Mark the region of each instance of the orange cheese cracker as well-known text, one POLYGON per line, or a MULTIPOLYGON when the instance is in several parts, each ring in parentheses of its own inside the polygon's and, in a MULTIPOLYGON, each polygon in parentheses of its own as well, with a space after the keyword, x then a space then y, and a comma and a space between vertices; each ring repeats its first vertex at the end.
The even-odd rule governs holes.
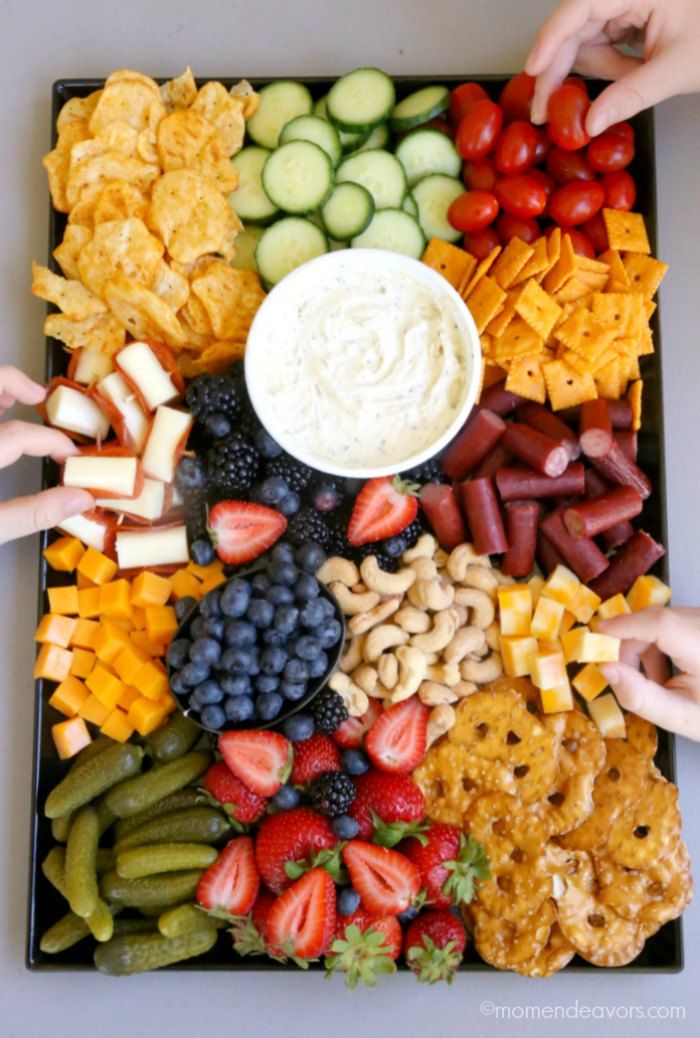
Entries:
POLYGON ((554 327, 561 313, 561 308, 544 290, 536 280, 531 279, 514 302, 514 309, 527 324, 532 329, 545 341, 554 327))
POLYGON ((596 399, 598 395, 593 377, 589 374, 581 374, 577 372, 563 360, 556 360, 544 364, 543 370, 549 398, 554 411, 578 405, 587 400, 596 399))
POLYGON ((443 276, 455 289, 459 289, 464 279, 472 277, 477 265, 477 259, 463 249, 437 238, 432 238, 428 244, 422 258, 423 263, 431 267, 443 276))
POLYGON ((602 214, 608 238, 609 247, 618 250, 649 254, 651 251, 643 216, 639 213, 622 211, 604 208, 602 214))
POLYGON ((474 319, 478 332, 482 333, 494 316, 500 311, 506 300, 506 292, 498 285, 494 279, 485 275, 477 284, 466 300, 467 305, 474 319))

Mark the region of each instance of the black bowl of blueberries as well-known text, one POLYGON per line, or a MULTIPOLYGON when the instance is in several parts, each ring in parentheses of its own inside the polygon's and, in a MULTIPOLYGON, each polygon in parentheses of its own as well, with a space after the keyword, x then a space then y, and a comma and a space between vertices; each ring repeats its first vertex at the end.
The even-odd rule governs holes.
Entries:
POLYGON ((296 549, 282 541, 252 567, 237 572, 199 601, 183 598, 176 604, 180 625, 169 648, 167 660, 171 690, 182 712, 209 732, 272 727, 308 706, 335 670, 342 651, 345 632, 344 616, 333 594, 313 576, 326 557, 321 547, 310 542, 296 549))

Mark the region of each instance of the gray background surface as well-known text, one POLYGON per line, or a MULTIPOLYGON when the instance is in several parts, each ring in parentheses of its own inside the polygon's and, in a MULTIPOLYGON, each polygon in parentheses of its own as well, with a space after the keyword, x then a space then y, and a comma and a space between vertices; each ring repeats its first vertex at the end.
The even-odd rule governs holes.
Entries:
MULTIPOLYGON (((119 981, 88 974, 30 974, 23 967, 31 763, 33 630, 35 622, 36 544, 28 540, 0 550, 0 664, 4 676, 0 722, 0 765, 4 779, 0 799, 0 1029, 9 1038, 140 1034, 184 1036, 199 1032, 256 1035, 388 1034, 412 1038, 424 1035, 560 1034, 647 1033, 697 1033, 700 972, 700 908, 692 906, 685 917, 686 969, 678 976, 651 976, 620 974, 561 975, 546 982, 525 981, 510 975, 461 975, 451 988, 419 988, 408 975, 389 978, 376 990, 347 995, 340 984, 302 975, 170 973, 119 981), (633 1018, 655 1006, 685 1008, 685 1022, 644 1019, 633 1018), (482 1002, 515 1010, 510 1020, 480 1009, 482 1002)), ((260 0, 256 3, 222 0, 121 0, 89 4, 68 0, 0 0, 0 360, 20 365, 38 379, 43 371, 42 305, 29 295, 31 258, 45 259, 48 197, 40 156, 49 148, 51 81, 62 76, 101 76, 124 65, 163 77, 180 73, 189 62, 197 75, 332 75, 360 64, 376 64, 395 74, 508 72, 520 68, 533 34, 551 5, 547 0, 324 0, 260 0)), ((700 477, 697 443, 700 354, 698 343, 697 241, 700 237, 700 136, 700 97, 667 102, 657 112, 657 151, 661 256, 672 265, 661 292, 671 575, 677 604, 698 604, 700 477)), ((700 746, 679 742, 679 786, 685 831, 693 858, 700 859, 700 746)), ((0 475, 0 497, 30 492, 39 482, 39 464, 26 460, 0 475)))

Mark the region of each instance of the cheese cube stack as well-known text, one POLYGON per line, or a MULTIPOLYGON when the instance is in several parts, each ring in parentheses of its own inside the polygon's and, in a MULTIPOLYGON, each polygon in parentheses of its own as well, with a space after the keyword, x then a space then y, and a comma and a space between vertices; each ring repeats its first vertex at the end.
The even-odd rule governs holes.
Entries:
POLYGON ((588 712, 604 738, 626 738, 626 725, 624 715, 612 692, 598 697, 588 704, 588 712))

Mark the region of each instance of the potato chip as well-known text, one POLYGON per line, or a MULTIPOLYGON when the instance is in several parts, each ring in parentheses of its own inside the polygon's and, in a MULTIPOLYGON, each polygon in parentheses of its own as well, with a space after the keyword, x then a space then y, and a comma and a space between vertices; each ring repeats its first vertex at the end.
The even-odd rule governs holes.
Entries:
POLYGON ((104 298, 104 283, 119 272, 147 287, 151 283, 164 251, 163 244, 151 234, 141 218, 131 217, 125 220, 106 221, 95 226, 93 237, 83 250, 78 262, 81 279, 94 293, 104 298))
POLYGON ((643 381, 638 379, 631 384, 627 393, 627 398, 630 403, 632 411, 632 430, 637 431, 641 428, 642 420, 642 411, 643 381))
POLYGON ((511 287, 521 270, 534 254, 534 249, 518 238, 512 238, 493 264, 492 275, 503 290, 511 287))
POLYGON ((466 300, 467 305, 474 320, 479 333, 483 332, 490 321, 503 306, 507 298, 506 293, 490 276, 483 276, 476 284, 474 288, 466 300))
POLYGON ((220 261, 215 261, 202 273, 193 278, 191 282, 192 293, 201 301, 208 315, 215 336, 220 340, 245 341, 252 320, 265 296, 258 275, 251 271, 234 268, 220 261))
POLYGON ((66 200, 72 208, 78 201, 82 192, 87 186, 104 185, 107 181, 122 180, 134 185, 146 195, 161 172, 157 165, 143 162, 139 159, 122 155, 117 152, 108 152, 103 154, 93 156, 70 170, 66 185, 66 200))
POLYGON ((226 153, 219 134, 215 133, 204 146, 197 157, 195 168, 205 177, 212 181, 221 193, 226 195, 238 188, 239 174, 226 153))
POLYGON ((216 341, 206 348, 192 363, 196 374, 205 373, 220 374, 226 372, 234 362, 239 361, 243 358, 245 350, 245 340, 240 341, 216 341))
POLYGON ((646 300, 651 300, 656 293, 669 265, 651 257, 635 253, 628 253, 624 258, 623 263, 631 285, 632 289, 642 293, 646 300))
POLYGON ((536 333, 544 340, 548 338, 561 313, 561 308, 542 288, 535 279, 531 279, 519 296, 515 304, 515 310, 536 333))
POLYGON ((161 259, 157 266, 150 288, 157 295, 174 311, 181 309, 187 301, 190 289, 187 280, 170 266, 165 260, 161 259))
POLYGON ((82 121, 72 121, 65 124, 58 137, 57 143, 53 150, 43 157, 42 162, 47 172, 50 191, 53 205, 56 210, 66 213, 70 211, 71 207, 66 196, 66 185, 68 180, 71 158, 71 151, 74 145, 89 139, 89 131, 86 123, 82 121))
POLYGON ((159 159, 156 141, 156 134, 149 128, 140 131, 137 140, 136 153, 139 158, 148 163, 158 163, 159 159))
POLYGON ((153 187, 149 221, 164 242, 171 256, 180 262, 188 262, 204 254, 217 252, 230 259, 235 253, 234 236, 242 229, 242 225, 224 198, 209 180, 190 170, 175 170, 163 174, 153 187))
POLYGON ((199 336, 205 337, 205 344, 208 345, 214 336, 213 330, 209 316, 206 309, 200 299, 193 293, 189 292, 188 298, 181 310, 181 317, 187 329, 199 336))
POLYGON ((156 81, 149 76, 136 70, 130 69, 119 69, 112 72, 105 81, 105 86, 110 86, 116 83, 127 81, 136 82, 147 88, 154 95, 160 98, 160 89, 156 81))
POLYGON ((201 115, 218 130, 226 153, 230 157, 242 148, 245 132, 245 123, 244 114, 245 98, 231 95, 221 83, 209 80, 199 91, 191 107, 192 111, 201 115))
POLYGON ((135 339, 151 339, 162 342, 175 348, 182 346, 185 337, 177 318, 166 302, 145 286, 121 273, 117 273, 104 284, 104 297, 113 314, 135 339))
POLYGON ((61 244, 54 249, 53 256, 65 276, 72 279, 79 279, 78 260, 83 248, 91 240, 93 232, 91 228, 83 225, 69 223, 66 227, 61 244))
POLYGON ((114 122, 106 125, 96 135, 94 140, 104 146, 104 151, 115 151, 127 156, 135 156, 139 134, 135 129, 125 122, 114 122))
POLYGON ((579 374, 572 367, 562 360, 556 360, 543 364, 543 370, 551 407, 555 411, 580 404, 587 400, 597 399, 597 393, 592 374, 579 374))
POLYGON ((643 216, 639 213, 622 211, 604 208, 602 214, 608 238, 609 248, 622 251, 628 251, 647 254, 651 252, 643 216))
POLYGON ((116 318, 110 313, 101 313, 84 318, 79 321, 74 321, 62 314, 51 314, 44 321, 44 332, 47 336, 61 341, 70 349, 91 349, 111 355, 124 346, 126 337, 124 329, 116 318))
POLYGON ((247 80, 243 79, 231 87, 229 92, 231 96, 241 101, 243 105, 243 116, 246 121, 252 118, 256 113, 259 107, 260 99, 260 95, 256 93, 253 87, 247 80))
POLYGON ((78 280, 67 280, 44 267, 32 262, 33 282, 31 288, 32 294, 55 305, 71 320, 78 321, 93 314, 106 313, 107 308, 103 301, 78 280))
POLYGON ((477 259, 464 250, 437 238, 433 238, 429 242, 422 257, 422 262, 442 275, 457 291, 465 278, 470 279, 476 269, 477 259))
POLYGON ((527 356, 514 358, 511 363, 506 381, 506 390, 519 394, 527 399, 542 403, 546 401, 547 391, 543 371, 543 364, 541 356, 527 356))
POLYGON ((201 115, 191 110, 178 110, 168 115, 160 122, 156 136, 159 161, 164 171, 195 167, 199 153, 207 142, 216 132, 215 127, 201 115))
POLYGON ((492 250, 489 255, 480 261, 471 277, 464 284, 464 279, 459 288, 459 294, 466 300, 472 292, 481 279, 485 277, 502 251, 500 244, 492 250))
POLYGON ((545 341, 517 315, 510 323, 503 335, 494 340, 494 358, 497 363, 501 364, 516 357, 531 356, 541 352, 545 341))
POLYGON ((197 95, 197 88, 190 66, 182 75, 163 84, 160 89, 161 98, 167 107, 174 110, 188 108, 192 105, 197 95))
POLYGON ((92 217, 94 225, 110 221, 125 220, 131 217, 137 217, 143 221, 148 207, 148 201, 141 191, 135 186, 124 181, 112 181, 104 186, 100 191, 95 201, 92 217))
POLYGON ((62 107, 57 118, 56 129, 59 135, 67 124, 73 122, 83 122, 88 123, 101 95, 102 90, 97 90, 85 97, 72 97, 62 107))
POLYGON ((155 129, 165 113, 165 107, 160 98, 159 88, 154 81, 138 73, 127 75, 126 69, 124 76, 110 76, 92 114, 89 124, 90 132, 95 136, 105 127, 111 123, 120 122, 128 123, 138 134, 145 128, 155 129))

